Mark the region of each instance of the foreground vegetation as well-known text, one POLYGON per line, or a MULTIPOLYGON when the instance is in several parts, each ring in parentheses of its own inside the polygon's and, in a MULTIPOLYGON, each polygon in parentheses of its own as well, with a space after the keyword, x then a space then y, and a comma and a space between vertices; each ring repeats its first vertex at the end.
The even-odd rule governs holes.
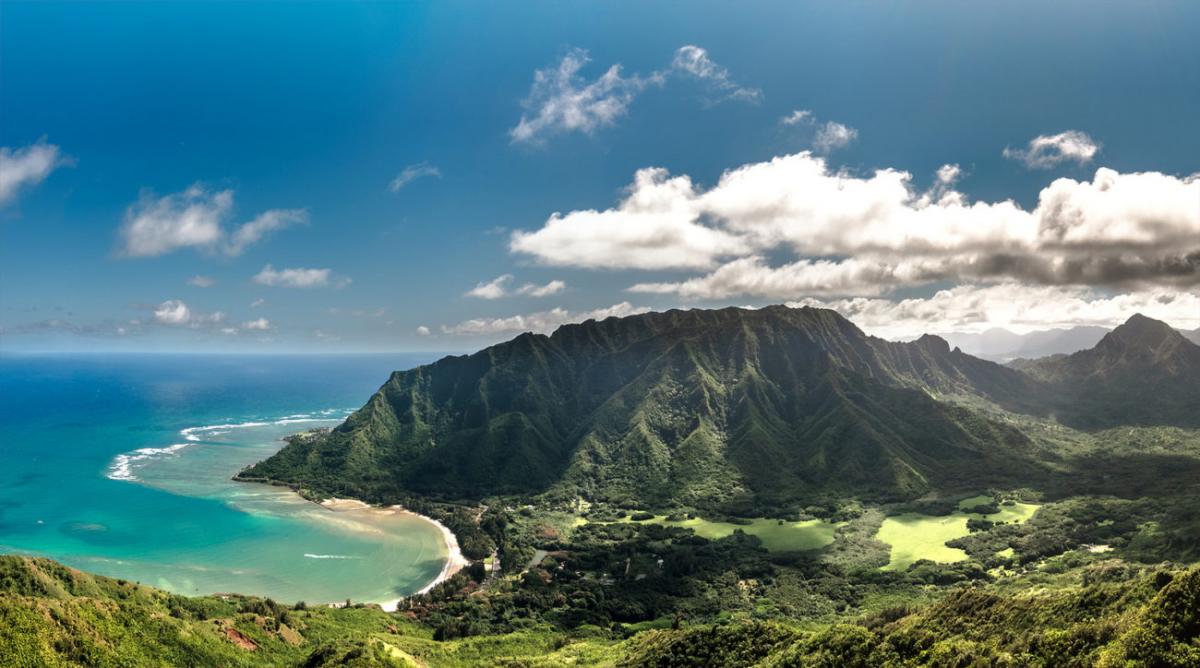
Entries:
POLYGON ((568 632, 544 625, 509 633, 438 641, 434 632, 403 614, 389 614, 373 608, 313 608, 245 597, 181 597, 131 583, 79 573, 47 560, 0 556, 0 656, 10 666, 524 666, 596 665, 621 666, 1188 666, 1200 665, 1200 568, 1185 571, 1168 565, 1136 566, 1117 560, 1095 561, 1061 573, 1041 572, 1001 584, 957 586, 935 602, 920 607, 890 606, 870 614, 814 626, 737 616, 711 623, 656 628, 583 626, 568 632))

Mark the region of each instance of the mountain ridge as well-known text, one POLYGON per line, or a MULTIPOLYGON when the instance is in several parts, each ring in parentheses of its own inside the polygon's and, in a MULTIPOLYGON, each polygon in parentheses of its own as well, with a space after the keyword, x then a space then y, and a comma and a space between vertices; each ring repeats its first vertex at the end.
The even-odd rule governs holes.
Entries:
MULTIPOLYGON (((882 499, 911 498, 938 488, 1036 481, 1047 473, 1040 445, 1003 416, 1006 412, 1043 418, 1055 414, 1072 426, 1100 426, 1112 406, 1067 386, 1077 380, 1085 389, 1104 376, 1074 374, 1080 363, 1034 362, 1021 371, 968 355, 942 338, 928 334, 912 342, 892 342, 870 336, 833 310, 773 306, 760 309, 674 310, 562 326, 550 335, 527 333, 469 355, 448 357, 415 369, 394 372, 367 404, 323 438, 294 441, 273 457, 239 474, 244 479, 266 479, 376 499, 397 498, 407 493, 475 498, 497 494, 584 498, 629 505, 708 507, 735 514, 846 494, 882 499)), ((1096 364, 1124 359, 1118 349, 1141 350, 1159 328, 1146 318, 1106 335, 1111 351, 1096 364)), ((1184 407, 1169 406, 1168 423, 1184 407)), ((1111 403, 1119 395, 1097 393, 1111 403)), ((1162 346, 1176 340, 1161 334, 1162 346)))

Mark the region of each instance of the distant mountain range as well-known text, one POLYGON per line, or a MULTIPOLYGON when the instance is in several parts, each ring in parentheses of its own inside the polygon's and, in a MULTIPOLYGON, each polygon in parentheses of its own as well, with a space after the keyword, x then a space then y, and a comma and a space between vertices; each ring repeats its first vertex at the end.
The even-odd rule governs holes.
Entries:
POLYGON ((1002 328, 993 328, 980 333, 949 333, 940 335, 953 346, 958 347, 967 353, 981 358, 1004 363, 1019 358, 1029 359, 1058 354, 1070 354, 1096 345, 1110 330, 1104 327, 1092 326, 1080 326, 1071 328, 1034 331, 1024 334, 1017 334, 1002 328))
POLYGON ((1128 424, 1200 425, 1200 348, 1163 323, 1136 315, 1083 352, 1005 366, 969 355, 935 335, 902 344, 871 337, 832 310, 775 306, 761 309, 677 310, 563 326, 550 336, 526 334, 468 356, 447 357, 432 364, 394 373, 367 404, 325 437, 295 440, 273 457, 240 474, 243 479, 280 481, 330 494, 343 493, 381 501, 409 494, 477 498, 498 494, 540 494, 567 499, 578 497, 630 505, 715 507, 732 513, 854 494, 877 499, 910 498, 930 490, 1037 480, 1055 455, 1006 416, 1024 414, 1086 429, 1128 424))

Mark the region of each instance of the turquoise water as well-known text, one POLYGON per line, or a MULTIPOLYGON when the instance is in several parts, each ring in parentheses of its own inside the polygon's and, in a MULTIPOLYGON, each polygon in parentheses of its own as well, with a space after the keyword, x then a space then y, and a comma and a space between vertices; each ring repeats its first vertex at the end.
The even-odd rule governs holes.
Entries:
POLYGON ((230 592, 264 595, 288 602, 387 601, 423 588, 441 571, 447 551, 437 527, 411 515, 373 511, 334 512, 303 500, 286 489, 231 481, 233 473, 279 449, 282 436, 318 426, 332 426, 361 403, 395 370, 429 361, 429 355, 287 356, 267 357, 243 356, 106 355, 94 356, 0 357, 0 551, 52 557, 77 568, 154 585, 183 594, 230 592))

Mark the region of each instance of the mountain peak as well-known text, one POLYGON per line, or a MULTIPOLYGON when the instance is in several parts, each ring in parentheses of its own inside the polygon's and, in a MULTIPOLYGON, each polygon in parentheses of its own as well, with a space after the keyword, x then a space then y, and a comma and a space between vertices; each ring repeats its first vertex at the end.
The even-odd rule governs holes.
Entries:
POLYGON ((924 334, 914 342, 923 348, 932 352, 944 354, 949 353, 951 348, 949 342, 945 339, 939 336, 930 334, 924 334))
POLYGON ((1133 346, 1153 348, 1158 348, 1164 343, 1180 339, 1182 335, 1165 322, 1150 318, 1139 313, 1132 316, 1124 323, 1108 334, 1104 340, 1110 344, 1120 344, 1124 346, 1133 346))

